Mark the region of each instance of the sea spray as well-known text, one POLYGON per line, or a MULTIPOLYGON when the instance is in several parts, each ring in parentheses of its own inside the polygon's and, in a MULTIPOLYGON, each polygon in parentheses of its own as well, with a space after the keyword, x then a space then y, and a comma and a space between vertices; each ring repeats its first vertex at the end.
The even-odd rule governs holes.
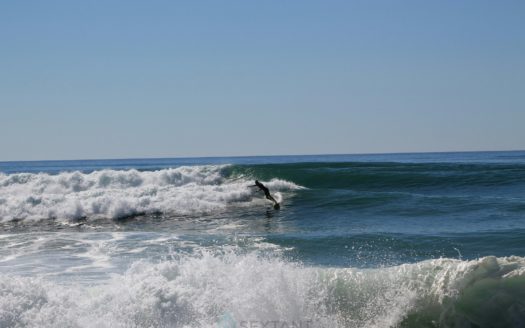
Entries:
POLYGON ((525 321, 523 302, 525 290, 525 259, 520 257, 497 258, 489 257, 471 261, 445 259, 431 260, 388 268, 366 269, 310 267, 278 257, 262 256, 258 253, 238 254, 232 251, 217 253, 204 251, 199 254, 187 255, 155 264, 137 260, 125 274, 116 274, 103 283, 94 285, 64 285, 51 282, 43 277, 31 278, 2 276, 0 287, 0 326, 5 327, 27 326, 34 327, 71 326, 76 327, 215 327, 226 314, 234 322, 311 322, 313 327, 451 327, 470 325, 507 327, 524 325, 525 321))

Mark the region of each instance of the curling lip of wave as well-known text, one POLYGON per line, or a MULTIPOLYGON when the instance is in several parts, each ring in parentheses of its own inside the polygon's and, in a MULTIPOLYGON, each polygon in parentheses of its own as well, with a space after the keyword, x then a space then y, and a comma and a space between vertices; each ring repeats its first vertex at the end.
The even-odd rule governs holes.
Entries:
MULTIPOLYGON (((102 170, 89 173, 73 172, 65 172, 54 175, 43 173, 35 173, 0 174, 0 220, 53 218, 66 219, 76 219, 90 217, 103 217, 116 218, 145 213, 167 213, 180 214, 205 213, 224 208, 231 203, 246 203, 252 200, 253 190, 246 187, 249 182, 248 178, 228 179, 227 169, 228 165, 208 165, 204 166, 189 166, 151 171, 124 170, 102 170)), ((301 188, 293 183, 276 179, 266 182, 272 190, 279 191, 295 190, 301 188)))

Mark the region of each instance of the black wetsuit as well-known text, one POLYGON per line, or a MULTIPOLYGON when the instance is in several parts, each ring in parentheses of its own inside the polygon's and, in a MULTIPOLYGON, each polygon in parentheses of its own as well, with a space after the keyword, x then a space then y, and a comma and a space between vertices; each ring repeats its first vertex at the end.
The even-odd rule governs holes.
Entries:
POLYGON ((257 180, 256 179, 254 187, 255 186, 256 186, 260 188, 264 193, 267 199, 271 200, 272 201, 277 204, 278 203, 271 195, 268 188, 261 183, 257 180))

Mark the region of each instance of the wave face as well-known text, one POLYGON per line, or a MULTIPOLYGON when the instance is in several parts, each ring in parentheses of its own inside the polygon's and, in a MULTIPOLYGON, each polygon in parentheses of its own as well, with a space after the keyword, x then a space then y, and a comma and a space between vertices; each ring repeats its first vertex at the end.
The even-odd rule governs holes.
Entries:
MULTIPOLYGON (((184 166, 144 171, 133 169, 121 170, 105 169, 88 172, 72 171, 53 173, 0 173, 0 217, 2 221, 52 218, 70 220, 85 218, 120 218, 141 215, 159 214, 166 215, 197 215, 220 212, 232 208, 249 206, 261 201, 261 193, 249 187, 255 178, 263 181, 279 199, 286 198, 284 203, 293 206, 295 213, 310 216, 316 213, 325 217, 344 217, 351 214, 360 218, 382 217, 387 212, 390 217, 409 218, 426 218, 431 221, 459 217, 472 230, 479 220, 489 220, 491 225, 504 222, 512 226, 511 220, 522 220, 525 212, 525 163, 408 163, 390 162, 346 162, 340 163, 322 162, 313 163, 210 165, 184 166), (495 216, 500 217, 499 221, 489 219, 495 216)), ((456 230, 456 225, 451 223, 451 229, 456 230)))
POLYGON ((408 190, 418 188, 472 188, 518 186, 524 187, 525 183, 525 164, 521 163, 506 164, 490 163, 410 163, 388 162, 353 162, 333 163, 326 162, 320 163, 269 164, 246 166, 236 166, 231 169, 239 173, 250 173, 255 172, 260 176, 265 178, 278 176, 282 179, 288 180, 310 188, 332 188, 362 190, 408 190))
POLYGON ((307 267, 278 258, 262 257, 252 253, 242 255, 226 252, 220 255, 204 252, 199 255, 153 264, 141 261, 134 263, 126 273, 115 275, 103 285, 91 286, 58 284, 36 278, 2 276, 0 280, 0 326, 7 327, 235 327, 274 325, 289 327, 293 324, 313 327, 522 327, 525 323, 525 259, 520 257, 497 258, 489 257, 471 261, 439 259, 387 268, 360 270, 348 268, 325 268, 307 267))
MULTIPOLYGON (((227 179, 228 165, 207 165, 205 166, 187 166, 151 171, 123 170, 101 170, 88 173, 76 172, 64 172, 54 175, 43 173, 28 173, 0 174, 0 216, 2 220, 55 218, 62 219, 74 219, 100 217, 111 218, 119 218, 141 214, 162 213, 180 215, 209 213, 221 210, 232 204, 242 205, 252 202, 255 189, 247 187, 254 182, 241 177, 234 179, 227 179)), ((293 183, 275 179, 265 182, 274 192, 298 189, 300 187, 293 183)))

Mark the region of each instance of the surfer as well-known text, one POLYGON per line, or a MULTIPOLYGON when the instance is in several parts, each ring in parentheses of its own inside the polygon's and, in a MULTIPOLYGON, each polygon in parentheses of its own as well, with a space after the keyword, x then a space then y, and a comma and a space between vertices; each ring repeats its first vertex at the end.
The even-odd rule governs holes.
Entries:
POLYGON ((271 195, 268 188, 261 183, 257 180, 255 180, 255 185, 250 186, 253 187, 257 187, 264 192, 265 195, 267 199, 273 201, 274 203, 274 207, 278 207, 279 205, 277 201, 271 195))

